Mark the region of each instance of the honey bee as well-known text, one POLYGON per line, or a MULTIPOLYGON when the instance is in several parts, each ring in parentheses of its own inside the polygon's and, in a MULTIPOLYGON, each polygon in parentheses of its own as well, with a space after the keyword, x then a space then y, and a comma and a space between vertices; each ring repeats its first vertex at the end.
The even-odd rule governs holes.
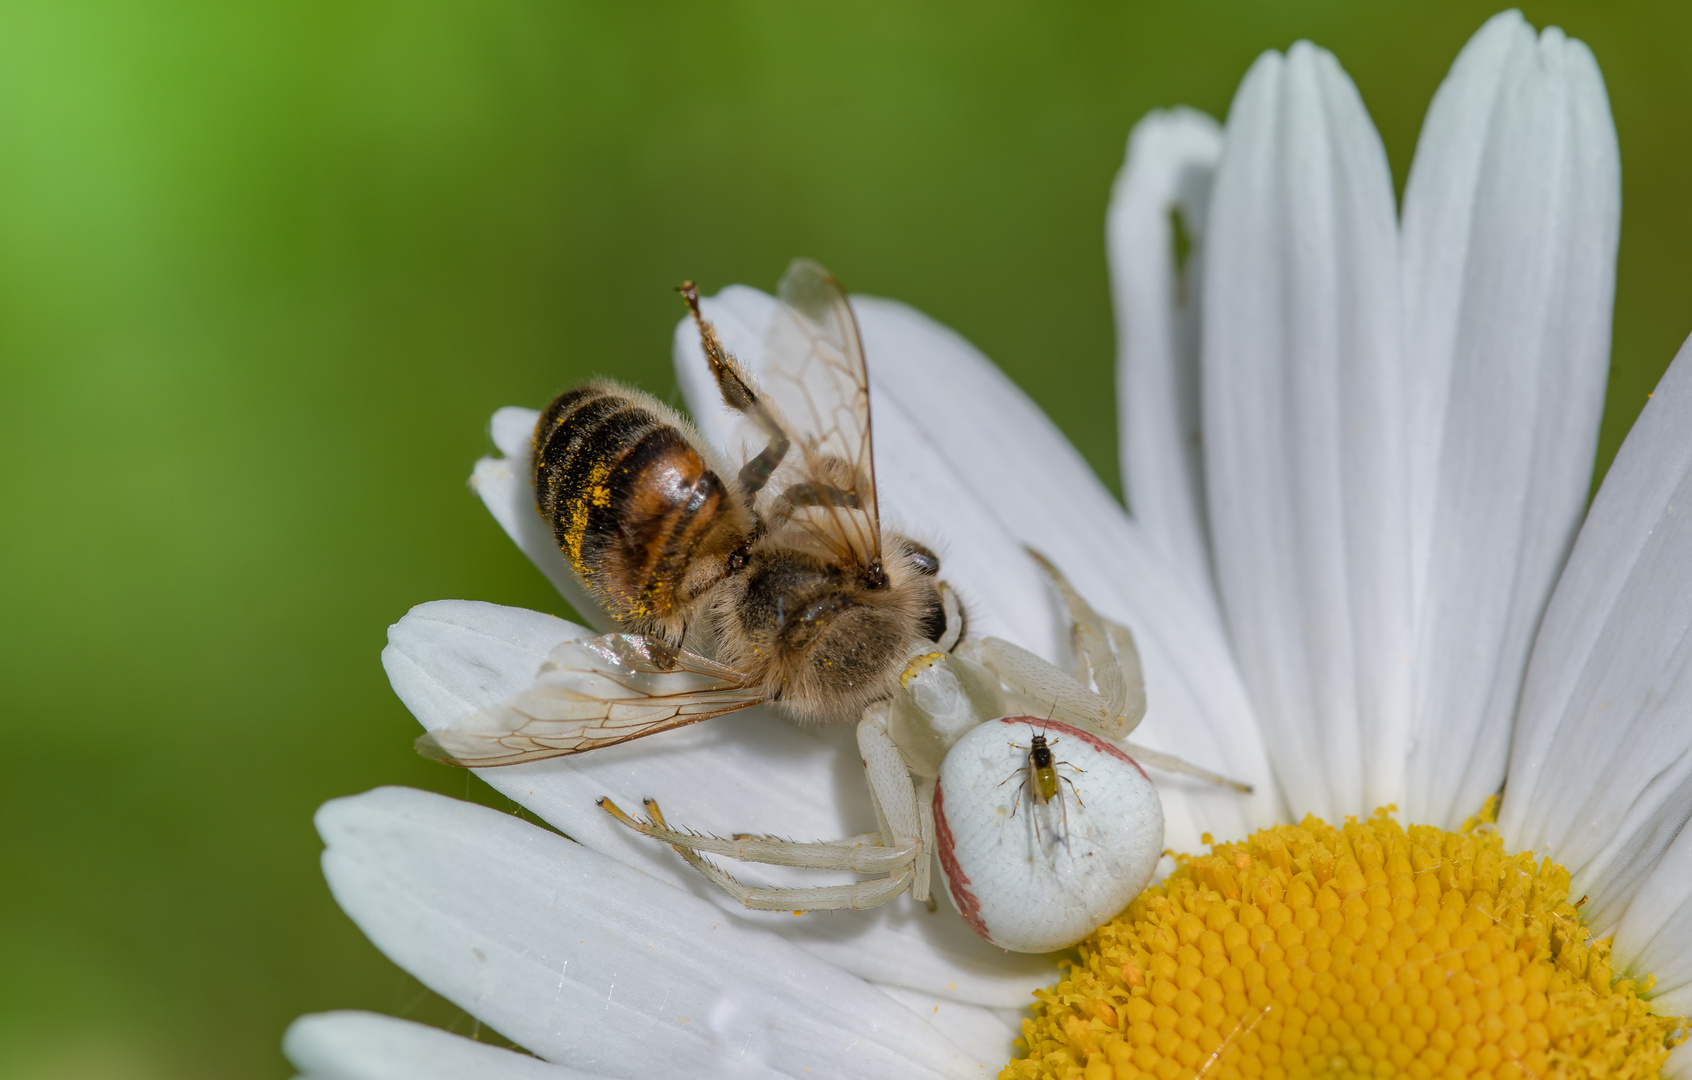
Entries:
POLYGON ((889 696, 910 656, 938 645, 949 650, 962 634, 963 612, 939 577, 940 559, 925 545, 881 527, 872 454, 868 379, 857 324, 841 285, 818 263, 798 259, 783 277, 761 385, 725 347, 702 311, 692 282, 680 287, 723 401, 749 424, 762 448, 731 472, 687 420, 651 396, 608 380, 594 380, 559 395, 540 416, 533 436, 531 466, 537 505, 581 581, 617 622, 621 631, 559 646, 530 689, 500 706, 418 739, 420 752, 451 764, 488 767, 569 754, 634 739, 757 704, 773 703, 795 720, 816 725, 856 721, 868 704, 889 696))

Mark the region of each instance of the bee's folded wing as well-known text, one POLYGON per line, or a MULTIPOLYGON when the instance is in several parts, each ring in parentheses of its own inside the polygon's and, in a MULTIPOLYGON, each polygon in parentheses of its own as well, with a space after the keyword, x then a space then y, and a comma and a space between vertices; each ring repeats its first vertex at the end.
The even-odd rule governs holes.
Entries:
POLYGON ((532 685, 499 705, 464 716, 448 726, 422 735, 415 744, 422 755, 457 766, 490 767, 577 753, 634 739, 761 703, 768 698, 762 686, 746 674, 651 637, 626 633, 563 642, 552 650, 532 685))
POLYGON ((765 340, 760 387, 789 434, 796 450, 772 477, 768 489, 776 497, 766 511, 802 526, 811 536, 820 554, 866 568, 881 557, 879 516, 872 451, 869 384, 859 329, 845 292, 829 272, 814 261, 796 259, 779 284, 779 301, 765 340))

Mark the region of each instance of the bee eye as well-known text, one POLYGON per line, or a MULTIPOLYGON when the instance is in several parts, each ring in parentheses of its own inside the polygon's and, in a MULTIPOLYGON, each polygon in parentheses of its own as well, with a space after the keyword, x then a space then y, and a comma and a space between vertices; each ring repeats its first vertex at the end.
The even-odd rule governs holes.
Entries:
POLYGON ((909 564, 917 573, 927 576, 936 576, 939 572, 940 565, 938 557, 928 548, 913 541, 905 540, 909 564))

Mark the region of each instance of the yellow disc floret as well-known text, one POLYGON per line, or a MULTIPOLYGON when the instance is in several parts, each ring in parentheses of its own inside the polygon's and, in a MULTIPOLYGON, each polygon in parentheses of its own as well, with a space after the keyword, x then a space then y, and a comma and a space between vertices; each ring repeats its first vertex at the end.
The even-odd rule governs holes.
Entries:
POLYGON ((1594 941, 1568 896, 1569 872, 1547 860, 1505 853, 1499 835, 1485 823, 1455 833, 1424 826, 1401 827, 1382 810, 1337 829, 1317 819, 1258 832, 1243 843, 1213 844, 1210 855, 1178 856, 1176 871, 1084 942, 1064 981, 1041 993, 1017 1045, 1027 1055, 1006 1065, 1000 1080, 1258 1079, 1342 1076, 1529 1080, 1654 1077, 1685 1033, 1682 1020, 1653 1014, 1641 996, 1651 987, 1613 976, 1609 940, 1594 941))

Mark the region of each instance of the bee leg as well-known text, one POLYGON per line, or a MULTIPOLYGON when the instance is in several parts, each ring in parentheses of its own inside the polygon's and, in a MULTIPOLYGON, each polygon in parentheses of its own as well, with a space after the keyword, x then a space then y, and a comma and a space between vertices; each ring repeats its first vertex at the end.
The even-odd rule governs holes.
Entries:
POLYGON ((785 457, 790 447, 790 438, 770 411, 755 394, 740 369, 739 363, 724 347, 713 325, 702 317, 697 291, 692 282, 685 282, 679 289, 699 330, 702 347, 725 404, 748 417, 770 440, 764 449, 742 466, 738 478, 748 496, 760 491, 785 457))

